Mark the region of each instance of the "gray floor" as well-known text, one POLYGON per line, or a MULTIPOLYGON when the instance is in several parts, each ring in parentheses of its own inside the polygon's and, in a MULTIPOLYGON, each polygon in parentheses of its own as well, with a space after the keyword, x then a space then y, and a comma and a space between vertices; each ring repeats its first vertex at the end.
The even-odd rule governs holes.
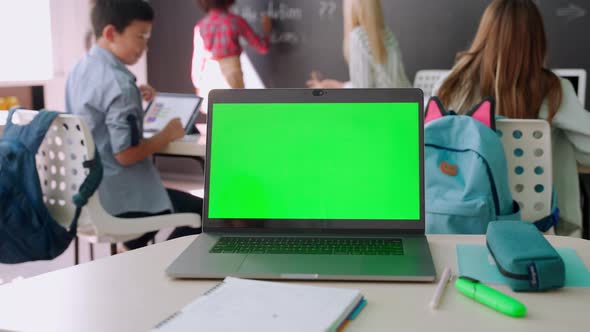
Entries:
MULTIPOLYGON (((182 158, 182 163, 178 162, 177 158, 170 158, 166 161, 164 157, 157 160, 158 168, 160 169, 165 186, 189 192, 197 196, 202 197, 203 183, 203 174, 200 165, 195 161, 186 158, 182 158), (183 164, 184 168, 178 169, 178 164, 183 164)), ((12 265, 0 264, 0 284, 9 282, 23 278, 27 278, 64 268, 69 267, 74 265, 74 241, 70 246, 62 255, 51 261, 42 261, 25 263, 12 265)), ((94 252, 95 260, 110 256, 110 246, 107 244, 99 244, 94 246, 94 252)), ((80 241, 80 264, 90 261, 89 246, 88 242, 80 241)), ((156 237, 156 242, 164 241, 173 229, 162 229, 156 237)))

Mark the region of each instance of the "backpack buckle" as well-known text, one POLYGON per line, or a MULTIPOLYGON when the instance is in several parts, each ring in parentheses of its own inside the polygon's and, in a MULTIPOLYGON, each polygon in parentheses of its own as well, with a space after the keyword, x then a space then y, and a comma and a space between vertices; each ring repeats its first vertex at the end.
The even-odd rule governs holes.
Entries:
POLYGON ((82 163, 82 166, 85 168, 92 168, 96 163, 96 159, 91 159, 93 160, 87 160, 82 163))

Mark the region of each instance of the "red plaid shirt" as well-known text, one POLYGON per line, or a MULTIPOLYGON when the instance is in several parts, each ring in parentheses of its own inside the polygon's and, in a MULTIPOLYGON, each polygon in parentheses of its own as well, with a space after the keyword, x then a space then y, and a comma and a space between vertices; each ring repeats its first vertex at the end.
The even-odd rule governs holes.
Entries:
POLYGON ((257 52, 264 54, 268 52, 269 44, 269 37, 260 38, 243 18, 227 11, 213 9, 201 20, 195 25, 195 34, 200 33, 205 51, 209 53, 207 57, 215 60, 233 56, 238 56, 243 52, 238 40, 240 36, 244 37, 250 46, 254 48, 257 52))

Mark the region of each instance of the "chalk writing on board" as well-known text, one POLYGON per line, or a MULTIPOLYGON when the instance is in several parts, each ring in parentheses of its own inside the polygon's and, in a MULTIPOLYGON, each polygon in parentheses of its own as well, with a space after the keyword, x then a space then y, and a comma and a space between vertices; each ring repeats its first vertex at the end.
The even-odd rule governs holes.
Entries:
POLYGON ((295 7, 291 7, 284 3, 279 3, 277 4, 271 1, 269 3, 265 14, 269 16, 271 19, 278 20, 301 20, 303 17, 303 9, 295 7))
POLYGON ((246 6, 235 6, 230 9, 233 13, 242 17, 251 24, 259 21, 258 14, 252 7, 246 6))
POLYGON ((284 44, 295 45, 303 42, 303 38, 298 32, 286 30, 281 26, 286 22, 293 21, 291 22, 300 21, 303 19, 303 12, 302 8, 290 6, 283 2, 270 1, 265 8, 259 11, 248 5, 235 6, 231 9, 234 13, 241 16, 251 24, 254 25, 260 22, 262 16, 265 15, 272 19, 275 23, 273 29, 269 37, 271 44, 284 44))
POLYGON ((303 37, 299 34, 295 32, 291 32, 287 31, 286 32, 282 32, 272 31, 270 37, 270 43, 273 44, 278 44, 282 43, 289 44, 298 44, 302 42, 303 42, 303 37))
POLYGON ((251 23, 254 22, 259 21, 261 16, 265 15, 274 20, 284 21, 291 20, 298 21, 303 19, 303 8, 292 7, 285 3, 281 2, 278 3, 271 0, 263 11, 257 12, 253 7, 246 5, 236 6, 232 7, 232 12, 241 16, 251 23))
MULTIPOLYGON (((264 7, 257 7, 250 5, 243 4, 234 6, 231 11, 241 16, 254 26, 260 22, 262 16, 265 15, 273 20, 273 30, 270 35, 270 40, 271 44, 282 44, 295 45, 305 43, 305 37, 299 29, 297 29, 298 22, 303 21, 304 17, 304 10, 296 5, 292 5, 284 1, 274 1, 270 0, 264 7)), ((335 16, 338 6, 335 0, 323 0, 317 2, 317 10, 314 8, 311 12, 312 15, 319 15, 320 19, 330 19, 335 16)))
POLYGON ((577 19, 585 16, 587 11, 583 8, 575 4, 570 3, 568 7, 566 8, 561 8, 557 9, 557 16, 563 17, 567 18, 567 21, 570 22, 577 19))
POLYGON ((335 1, 319 1, 319 16, 321 17, 334 15, 335 12, 337 8, 337 5, 335 1))

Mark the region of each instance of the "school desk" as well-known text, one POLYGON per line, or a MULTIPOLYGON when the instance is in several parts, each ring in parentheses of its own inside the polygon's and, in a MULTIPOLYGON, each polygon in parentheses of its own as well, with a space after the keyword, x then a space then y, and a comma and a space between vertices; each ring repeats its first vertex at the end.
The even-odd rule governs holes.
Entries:
MULTIPOLYGON (((219 281, 177 280, 167 278, 163 270, 193 241, 194 235, 157 244, 140 249, 0 286, 0 330, 37 331, 146 331, 214 286, 219 281)), ((514 293, 506 286, 492 286, 518 299, 527 306, 528 314, 526 318, 512 318, 487 308, 458 293, 452 285, 448 285, 437 310, 431 310, 428 305, 436 288, 435 283, 365 282, 300 282, 310 285, 358 288, 369 302, 358 318, 348 325, 346 332, 363 331, 471 331, 529 331, 534 332, 587 331, 590 326, 590 288, 569 288, 543 293, 514 293)), ((447 265, 457 274, 456 244, 484 244, 485 236, 453 235, 433 235, 428 238, 438 275, 447 265)), ((586 265, 590 267, 590 241, 556 236, 547 236, 553 246, 574 248, 586 265)))

